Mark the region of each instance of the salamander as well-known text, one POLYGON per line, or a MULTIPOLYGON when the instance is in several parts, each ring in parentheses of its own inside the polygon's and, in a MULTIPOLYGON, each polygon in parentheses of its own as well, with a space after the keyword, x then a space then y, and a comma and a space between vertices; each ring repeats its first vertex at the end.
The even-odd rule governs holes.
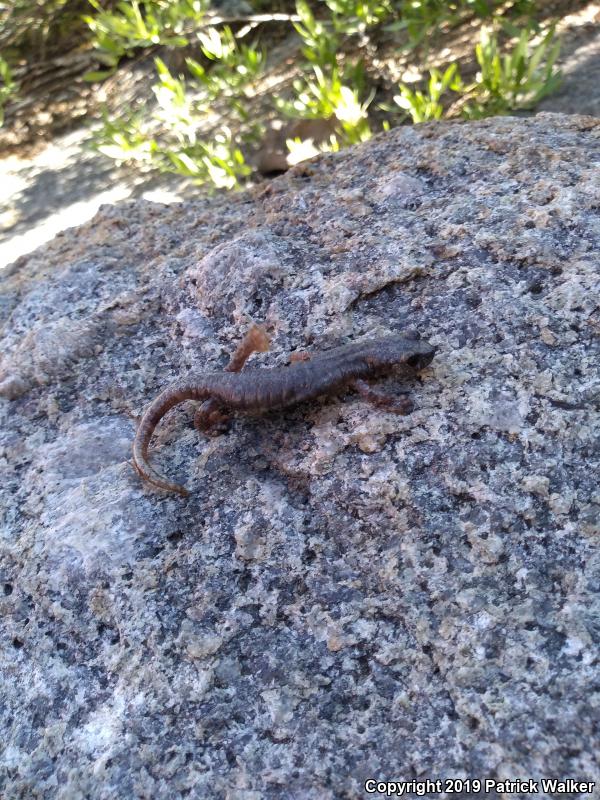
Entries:
POLYGON ((268 339, 262 327, 254 326, 246 336, 224 371, 189 375, 166 387, 146 409, 140 421, 133 444, 133 464, 140 476, 155 487, 184 495, 190 494, 185 487, 169 482, 155 471, 148 462, 148 449, 152 435, 159 422, 170 409, 187 400, 205 401, 196 416, 195 427, 206 432, 219 428, 225 419, 224 410, 248 412, 262 412, 294 405, 351 385, 366 399, 395 413, 409 414, 413 405, 405 395, 398 399, 380 394, 364 381, 385 374, 400 366, 405 366, 417 371, 427 366, 435 356, 435 347, 426 342, 395 335, 359 341, 314 354, 296 356, 288 366, 269 368, 253 368, 240 371, 251 352, 268 350, 268 339))

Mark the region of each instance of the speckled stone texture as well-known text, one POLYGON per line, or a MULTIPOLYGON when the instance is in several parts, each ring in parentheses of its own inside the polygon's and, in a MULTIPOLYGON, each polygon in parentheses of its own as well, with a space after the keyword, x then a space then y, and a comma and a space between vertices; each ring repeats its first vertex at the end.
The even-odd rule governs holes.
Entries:
POLYGON ((2 280, 0 507, 1 740, 0 795, 6 799, 191 798, 329 800, 366 797, 365 779, 402 780, 452 777, 598 779, 600 701, 599 638, 600 120, 545 114, 536 117, 401 128, 362 146, 316 160, 247 193, 165 207, 143 202, 103 208, 95 219, 18 262, 2 280), (398 330, 421 336, 439 347, 433 363, 416 378, 383 380, 386 391, 410 390, 416 410, 405 418, 372 407, 351 393, 255 418, 238 417, 226 435, 205 440, 191 427, 191 403, 168 415, 154 439, 152 462, 171 479, 187 482, 191 497, 169 496, 143 485, 128 462, 136 415, 168 382, 193 370, 220 369, 252 320, 272 327, 272 352, 252 356, 252 365, 284 364, 293 349, 316 349, 398 330))

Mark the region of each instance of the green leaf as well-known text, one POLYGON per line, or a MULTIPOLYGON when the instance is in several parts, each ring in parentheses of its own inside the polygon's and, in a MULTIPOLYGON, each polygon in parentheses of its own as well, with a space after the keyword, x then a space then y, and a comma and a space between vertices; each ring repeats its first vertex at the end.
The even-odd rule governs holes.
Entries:
POLYGON ((114 74, 114 70, 105 70, 103 71, 89 71, 83 75, 83 80, 87 82, 97 82, 102 81, 114 74))

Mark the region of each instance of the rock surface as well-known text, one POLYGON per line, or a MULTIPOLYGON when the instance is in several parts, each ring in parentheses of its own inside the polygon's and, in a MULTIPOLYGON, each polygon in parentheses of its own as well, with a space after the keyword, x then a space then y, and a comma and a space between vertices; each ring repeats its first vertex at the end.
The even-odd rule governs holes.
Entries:
POLYGON ((598 470, 600 287, 600 120, 546 114, 530 119, 505 118, 397 129, 362 146, 302 165, 254 192, 164 207, 142 201, 103 209, 93 220, 16 263, 1 285, 0 608, 2 689, 0 795, 7 798, 193 798, 333 800, 368 796, 363 781, 453 777, 596 779, 599 773, 600 497, 598 470), (142 485, 128 462, 135 417, 165 384, 188 371, 222 368, 251 319, 272 326, 273 350, 252 358, 252 365, 282 364, 292 349, 320 349, 365 335, 401 331, 417 333, 440 348, 431 366, 409 383, 416 409, 406 418, 375 410, 351 394, 256 418, 238 418, 227 435, 205 441, 192 429, 186 405, 165 420, 154 439, 153 462, 169 478, 187 481, 191 497, 167 496, 142 485))

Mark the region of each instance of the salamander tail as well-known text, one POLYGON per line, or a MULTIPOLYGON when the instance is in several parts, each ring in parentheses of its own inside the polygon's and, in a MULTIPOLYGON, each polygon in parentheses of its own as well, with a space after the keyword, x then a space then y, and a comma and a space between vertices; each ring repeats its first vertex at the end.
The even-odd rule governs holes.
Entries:
POLYGON ((182 496, 189 496, 190 492, 183 486, 178 484, 172 483, 155 471, 150 465, 147 460, 146 454, 142 452, 142 448, 137 440, 133 444, 133 465, 138 474, 146 481, 152 485, 163 490, 180 494, 182 496))

